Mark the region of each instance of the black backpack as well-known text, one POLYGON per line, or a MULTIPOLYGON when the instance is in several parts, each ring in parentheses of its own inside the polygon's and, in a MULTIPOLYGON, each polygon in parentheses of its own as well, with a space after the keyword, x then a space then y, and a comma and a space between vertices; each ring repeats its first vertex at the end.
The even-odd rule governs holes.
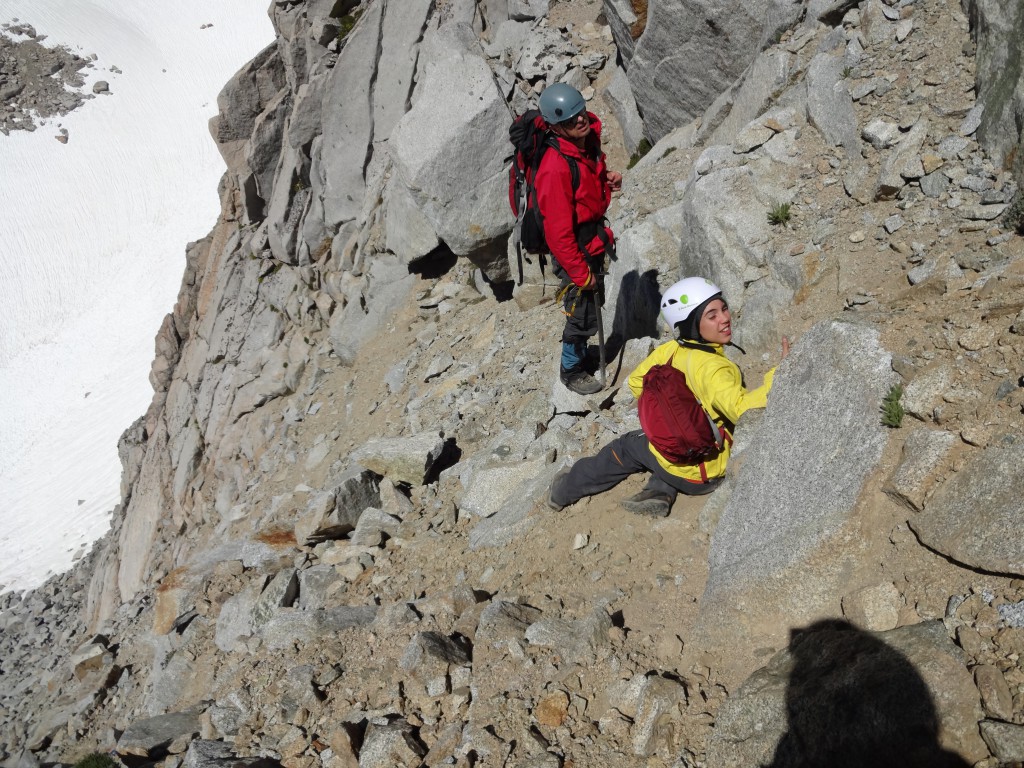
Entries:
POLYGON ((542 275, 545 261, 543 256, 550 252, 544 237, 543 220, 537 203, 534 179, 544 153, 550 148, 565 158, 569 166, 573 192, 579 187, 580 179, 577 161, 561 152, 556 138, 550 134, 546 123, 538 110, 529 110, 514 120, 509 129, 509 139, 515 149, 509 173, 509 203, 516 220, 513 232, 513 243, 516 247, 518 266, 518 284, 523 285, 523 252, 538 254, 542 275))

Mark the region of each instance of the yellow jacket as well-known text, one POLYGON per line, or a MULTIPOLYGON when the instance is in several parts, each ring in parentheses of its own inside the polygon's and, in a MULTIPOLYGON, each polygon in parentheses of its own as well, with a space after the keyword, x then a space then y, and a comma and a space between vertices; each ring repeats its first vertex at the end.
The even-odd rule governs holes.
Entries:
MULTIPOLYGON (((718 426, 724 429, 729 435, 722 452, 703 463, 709 480, 724 475, 731 448, 731 437, 734 424, 747 409, 765 407, 776 369, 768 371, 761 386, 749 391, 744 388, 740 369, 725 356, 721 346, 713 344, 705 345, 715 352, 703 351, 681 346, 676 340, 658 346, 629 376, 628 384, 635 397, 639 399, 643 386, 643 377, 651 367, 672 361, 673 366, 685 374, 688 385, 718 426)), ((699 465, 672 464, 651 445, 650 450, 664 469, 672 474, 694 482, 702 482, 699 465)))

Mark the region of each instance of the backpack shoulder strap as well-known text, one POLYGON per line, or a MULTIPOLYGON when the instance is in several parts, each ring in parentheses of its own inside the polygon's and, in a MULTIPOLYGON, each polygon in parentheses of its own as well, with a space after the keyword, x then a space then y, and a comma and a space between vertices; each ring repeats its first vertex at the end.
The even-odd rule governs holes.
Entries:
POLYGON ((557 138, 549 133, 546 142, 549 147, 553 149, 567 162, 570 172, 572 189, 574 192, 579 188, 580 180, 579 168, 576 159, 569 156, 562 152, 557 138))
MULTIPOLYGON (((706 417, 711 428, 712 433, 715 437, 715 442, 718 450, 722 449, 727 433, 717 425, 705 406, 701 400, 693 390, 690 384, 692 377, 691 367, 693 356, 692 354, 687 356, 685 374, 688 388, 693 392, 694 398, 700 407, 706 417)), ((679 346, 706 352, 713 353, 713 349, 707 346, 692 342, 679 341, 679 346)), ((703 463, 701 467, 702 478, 704 474, 703 463)), ((673 357, 677 350, 673 350, 673 357)))

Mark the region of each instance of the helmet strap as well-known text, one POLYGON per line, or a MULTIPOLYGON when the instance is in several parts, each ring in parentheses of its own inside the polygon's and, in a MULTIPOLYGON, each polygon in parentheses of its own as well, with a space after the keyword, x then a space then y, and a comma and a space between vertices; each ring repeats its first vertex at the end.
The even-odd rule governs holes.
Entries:
MULTIPOLYGON (((676 340, 679 346, 703 351, 712 352, 716 351, 714 347, 708 344, 701 343, 694 341, 680 338, 676 340)), ((740 346, 731 341, 722 346, 729 346, 738 349, 744 356, 748 353, 740 346)))

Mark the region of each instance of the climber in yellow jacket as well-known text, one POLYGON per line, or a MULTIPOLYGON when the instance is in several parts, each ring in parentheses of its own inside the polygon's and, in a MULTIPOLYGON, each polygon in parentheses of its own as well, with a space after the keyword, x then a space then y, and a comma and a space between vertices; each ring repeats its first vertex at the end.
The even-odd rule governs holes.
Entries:
MULTIPOLYGON (((556 475, 548 491, 547 505, 557 511, 582 498, 607 490, 634 473, 648 471, 652 474, 645 489, 621 504, 630 512, 658 517, 667 516, 678 492, 690 495, 701 495, 712 492, 722 481, 728 461, 734 424, 747 409, 765 407, 775 372, 774 367, 767 373, 761 386, 751 390, 745 389, 739 368, 724 355, 723 347, 732 341, 731 314, 719 288, 705 278, 689 277, 676 283, 664 293, 661 304, 662 316, 677 332, 679 338, 659 346, 629 375, 628 385, 639 400, 645 375, 653 366, 669 363, 684 373, 688 386, 725 436, 720 452, 699 464, 676 464, 667 459, 650 443, 642 430, 633 431, 609 443, 596 456, 582 459, 556 475)), ((782 358, 789 353, 789 341, 782 338, 782 358)))

